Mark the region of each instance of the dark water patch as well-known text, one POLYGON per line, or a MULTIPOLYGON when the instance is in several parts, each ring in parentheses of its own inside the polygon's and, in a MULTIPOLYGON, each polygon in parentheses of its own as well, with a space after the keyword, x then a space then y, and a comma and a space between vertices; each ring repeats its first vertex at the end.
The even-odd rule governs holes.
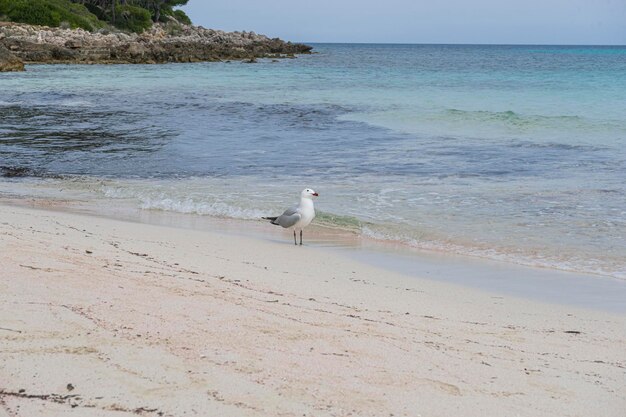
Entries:
POLYGON ((67 177, 57 175, 40 170, 24 166, 0 166, 0 177, 12 179, 26 178, 59 179, 63 179, 67 177))
MULTIPOLYGON (((234 101, 236 102, 207 102, 199 106, 197 104, 193 106, 210 114, 212 119, 222 118, 234 123, 240 128, 244 126, 274 126, 278 128, 297 128, 311 130, 328 128, 337 124, 337 117, 354 110, 334 105, 321 105, 275 104, 263 104, 234 101)), ((179 107, 184 108, 185 104, 179 107)))
POLYGON ((30 169, 25 167, 13 166, 0 166, 0 172, 2 175, 2 177, 9 178, 17 178, 35 176, 36 171, 30 169))
POLYGON ((59 174, 86 174, 113 177, 152 177, 254 175, 274 177, 289 176, 341 179, 366 174, 413 178, 453 178, 523 176, 538 176, 552 170, 556 164, 599 169, 605 162, 604 148, 571 144, 472 140, 456 137, 417 137, 338 118, 352 109, 345 106, 318 104, 312 105, 206 101, 201 108, 178 106, 180 98, 176 93, 168 103, 154 101, 131 109, 124 107, 115 110, 115 102, 106 102, 94 108, 12 105, 3 108, 0 123, 0 156, 20 165, 32 166, 59 174))
POLYGON ((111 155, 123 159, 135 154, 153 153, 163 146, 165 139, 173 134, 170 130, 152 124, 140 113, 123 110, 116 111, 105 109, 32 105, 8 105, 0 109, 0 157, 7 161, 34 167, 35 171, 51 171, 57 174, 89 174, 100 165, 111 163, 106 161, 111 155))
POLYGON ((146 147, 146 138, 158 138, 168 134, 169 132, 141 125, 142 115, 122 111, 116 112, 110 111, 78 109, 64 109, 44 107, 11 106, 3 109, 0 124, 3 133, 0 137, 0 143, 4 145, 21 146, 28 148, 43 148, 51 152, 58 151, 63 152, 75 150, 87 150, 104 149, 112 145, 127 144, 137 144, 131 149, 139 151, 148 149, 154 145, 154 140, 146 147))

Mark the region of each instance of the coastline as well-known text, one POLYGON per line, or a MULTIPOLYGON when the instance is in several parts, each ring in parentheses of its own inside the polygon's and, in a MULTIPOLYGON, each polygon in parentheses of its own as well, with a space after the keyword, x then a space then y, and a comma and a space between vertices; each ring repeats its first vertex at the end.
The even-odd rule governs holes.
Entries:
POLYGON ((527 416, 578 415, 619 416, 626 404, 621 382, 625 371, 621 349, 625 341, 626 316, 525 300, 381 269, 314 245, 300 248, 278 240, 264 240, 233 234, 127 222, 76 213, 0 205, 2 312, 0 316, 1 356, 0 412, 21 416, 57 412, 79 415, 175 415, 213 412, 231 415, 455 415, 515 415, 527 416))
POLYGON ((142 64, 206 62, 234 60, 246 60, 253 63, 257 58, 291 58, 298 54, 308 54, 313 48, 303 44, 287 42, 277 38, 272 38, 252 32, 228 32, 204 28, 200 26, 178 24, 174 25, 158 24, 140 34, 107 31, 94 33, 79 29, 54 28, 17 23, 0 22, 0 59, 12 62, 12 66, 6 68, 15 68, 14 61, 18 60, 26 64, 142 64))

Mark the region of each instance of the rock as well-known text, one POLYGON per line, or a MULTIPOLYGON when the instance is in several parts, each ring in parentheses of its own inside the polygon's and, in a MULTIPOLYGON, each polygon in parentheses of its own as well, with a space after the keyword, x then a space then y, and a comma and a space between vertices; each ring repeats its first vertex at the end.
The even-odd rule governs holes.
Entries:
POLYGON ((18 58, 5 47, 0 43, 0 72, 24 71, 24 64, 22 60, 18 58))
POLYGON ((0 167, 0 176, 7 178, 25 177, 29 176, 33 173, 30 169, 23 167, 1 166, 0 167))
POLYGON ((137 43, 131 43, 129 44, 128 45, 127 52, 132 58, 136 59, 144 57, 148 50, 144 45, 137 43))
POLYGON ((79 41, 75 39, 71 39, 67 41, 64 46, 67 48, 74 49, 78 49, 82 47, 82 43, 79 41))
POLYGON ((248 60, 253 62, 258 58, 266 57, 270 58, 292 56, 296 54, 310 53, 312 47, 301 44, 294 44, 251 32, 227 32, 188 25, 179 25, 174 29, 166 24, 156 24, 150 29, 141 34, 129 34, 104 30, 92 33, 79 29, 75 30, 43 27, 21 24, 0 22, 0 44, 11 50, 14 56, 26 63, 149 63, 248 60))

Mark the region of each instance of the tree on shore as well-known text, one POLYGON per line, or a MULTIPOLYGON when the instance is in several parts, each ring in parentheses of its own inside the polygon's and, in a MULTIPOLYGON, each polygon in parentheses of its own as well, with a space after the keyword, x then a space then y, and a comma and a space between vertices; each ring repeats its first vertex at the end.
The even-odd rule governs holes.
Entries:
POLYGON ((71 28, 81 28, 92 31, 105 27, 109 24, 120 29, 139 33, 151 27, 153 23, 172 21, 185 24, 191 24, 189 17, 181 10, 174 8, 187 4, 189 0, 0 0, 0 20, 7 20, 15 22, 55 27, 68 24, 71 28))
POLYGON ((162 21, 164 17, 169 16, 174 18, 181 14, 174 10, 175 7, 186 5, 189 0, 72 0, 74 2, 97 8, 110 14, 111 21, 115 23, 116 9, 123 8, 126 6, 140 7, 149 11, 154 22, 162 21))
POLYGON ((151 11, 154 22, 159 22, 165 16, 169 16, 173 17, 175 15, 174 8, 188 4, 188 0, 135 0, 139 5, 151 11))

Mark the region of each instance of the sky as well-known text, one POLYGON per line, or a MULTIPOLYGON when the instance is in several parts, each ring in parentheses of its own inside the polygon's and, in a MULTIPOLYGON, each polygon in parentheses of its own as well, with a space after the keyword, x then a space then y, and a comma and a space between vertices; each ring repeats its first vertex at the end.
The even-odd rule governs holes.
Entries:
POLYGON ((598 44, 626 45, 626 0, 377 0, 189 0, 189 4, 183 8, 189 15, 194 23, 205 27, 231 31, 246 30, 294 41, 313 42, 418 43, 522 44, 598 44))

